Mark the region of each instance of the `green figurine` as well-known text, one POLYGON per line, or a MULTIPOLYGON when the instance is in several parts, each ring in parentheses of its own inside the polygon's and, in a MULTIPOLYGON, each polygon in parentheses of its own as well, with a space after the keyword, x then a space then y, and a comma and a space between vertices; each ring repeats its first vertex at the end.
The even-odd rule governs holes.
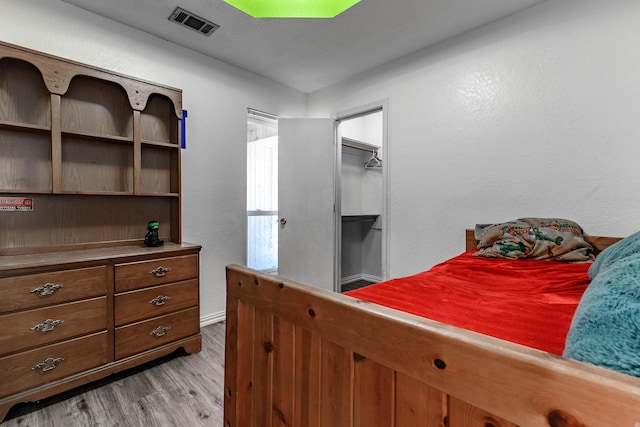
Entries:
POLYGON ((159 222, 155 220, 148 222, 147 231, 144 241, 146 247, 156 247, 163 246, 163 240, 160 240, 158 235, 159 231, 159 222))

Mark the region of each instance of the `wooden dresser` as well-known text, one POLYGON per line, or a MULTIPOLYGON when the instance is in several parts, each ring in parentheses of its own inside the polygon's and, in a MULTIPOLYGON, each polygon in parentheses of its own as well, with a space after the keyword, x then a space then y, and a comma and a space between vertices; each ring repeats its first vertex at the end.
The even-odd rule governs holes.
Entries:
POLYGON ((199 322, 198 259, 200 247, 196 245, 171 243, 159 248, 129 246, 0 257, 0 323, 2 330, 0 341, 0 415, 4 417, 8 409, 17 402, 39 399, 131 367, 172 352, 181 347, 191 354, 201 349, 199 322))
POLYGON ((182 115, 182 91, 0 42, 0 422, 14 403, 41 399, 146 362, 182 348, 191 353, 201 350, 199 302, 199 245, 181 242, 180 130, 182 115), (165 244, 157 247, 144 247, 148 221, 160 222, 158 236, 165 244))

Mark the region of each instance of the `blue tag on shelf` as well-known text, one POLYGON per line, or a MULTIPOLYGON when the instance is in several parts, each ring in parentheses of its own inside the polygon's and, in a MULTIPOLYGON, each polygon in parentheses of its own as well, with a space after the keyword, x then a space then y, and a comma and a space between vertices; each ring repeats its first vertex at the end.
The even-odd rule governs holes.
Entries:
POLYGON ((186 121, 188 114, 187 110, 182 110, 181 131, 181 147, 182 149, 186 149, 186 121))

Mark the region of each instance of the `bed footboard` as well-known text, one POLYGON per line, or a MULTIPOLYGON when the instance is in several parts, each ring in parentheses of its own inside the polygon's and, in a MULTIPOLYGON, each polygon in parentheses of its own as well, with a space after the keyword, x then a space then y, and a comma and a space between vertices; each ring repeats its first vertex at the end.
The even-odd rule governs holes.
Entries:
POLYGON ((227 266, 227 314, 225 380, 225 427, 270 426, 331 427, 506 426, 534 426, 568 427, 573 426, 640 427, 640 379, 627 376, 432 321, 235 265, 227 266))

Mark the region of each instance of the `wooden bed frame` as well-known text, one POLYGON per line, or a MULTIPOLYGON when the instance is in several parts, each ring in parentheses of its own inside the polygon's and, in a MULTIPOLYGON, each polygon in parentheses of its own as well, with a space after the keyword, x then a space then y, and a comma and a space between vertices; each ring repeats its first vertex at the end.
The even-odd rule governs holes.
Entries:
MULTIPOLYGON (((229 265, 227 269, 227 307, 225 385, 225 427, 265 427, 288 426, 313 427, 416 427, 423 426, 472 427, 542 426, 561 427, 584 426, 640 427, 640 379, 475 333, 271 275, 263 274, 239 265, 229 265)), ((589 240, 599 250, 620 239, 592 236, 589 240)), ((476 248, 472 230, 467 230, 467 248, 476 248)))

